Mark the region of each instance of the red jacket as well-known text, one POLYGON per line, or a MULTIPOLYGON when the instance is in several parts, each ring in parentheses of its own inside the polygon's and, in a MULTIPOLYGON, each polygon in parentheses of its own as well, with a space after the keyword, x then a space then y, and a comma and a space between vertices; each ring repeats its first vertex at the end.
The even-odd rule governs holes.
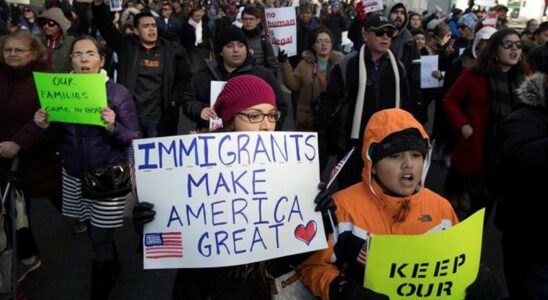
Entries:
POLYGON ((471 69, 465 69, 448 91, 443 100, 443 107, 446 113, 447 118, 450 123, 458 133, 459 137, 454 149, 452 157, 452 165, 462 172, 467 175, 478 177, 483 176, 483 163, 484 143, 486 130, 489 114, 489 106, 487 86, 487 78, 478 74, 471 69), (468 123, 473 129, 473 133, 466 141, 461 133, 461 128, 468 123))

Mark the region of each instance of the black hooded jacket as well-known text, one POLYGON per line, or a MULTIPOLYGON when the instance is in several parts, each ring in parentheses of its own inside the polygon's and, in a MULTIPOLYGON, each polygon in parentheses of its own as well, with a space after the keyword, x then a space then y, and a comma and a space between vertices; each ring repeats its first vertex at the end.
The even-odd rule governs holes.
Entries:
POLYGON ((548 204, 545 187, 548 180, 548 104, 546 96, 545 75, 541 73, 537 73, 521 85, 517 92, 521 101, 516 108, 501 124, 498 139, 499 151, 498 156, 497 174, 501 174, 498 184, 502 197, 498 204, 495 224, 503 232, 503 245, 509 253, 526 261, 548 263, 548 247, 543 239, 546 230, 546 213, 548 209, 548 204), (535 235, 539 238, 529 238, 535 235))

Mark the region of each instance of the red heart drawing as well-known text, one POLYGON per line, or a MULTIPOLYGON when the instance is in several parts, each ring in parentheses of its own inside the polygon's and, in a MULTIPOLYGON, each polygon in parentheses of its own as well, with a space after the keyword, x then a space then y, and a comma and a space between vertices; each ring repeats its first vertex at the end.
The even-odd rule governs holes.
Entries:
POLYGON ((317 231, 317 226, 315 221, 313 220, 312 220, 307 223, 306 227, 302 224, 297 226, 295 229, 294 234, 297 239, 309 245, 315 236, 317 231))

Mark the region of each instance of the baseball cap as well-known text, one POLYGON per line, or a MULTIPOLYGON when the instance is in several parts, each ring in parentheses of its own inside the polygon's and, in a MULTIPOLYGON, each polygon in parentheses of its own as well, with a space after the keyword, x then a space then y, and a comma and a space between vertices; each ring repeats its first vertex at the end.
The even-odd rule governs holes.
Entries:
POLYGON ((384 16, 380 15, 374 15, 366 19, 363 26, 365 31, 378 31, 385 28, 390 28, 396 31, 396 27, 384 16))

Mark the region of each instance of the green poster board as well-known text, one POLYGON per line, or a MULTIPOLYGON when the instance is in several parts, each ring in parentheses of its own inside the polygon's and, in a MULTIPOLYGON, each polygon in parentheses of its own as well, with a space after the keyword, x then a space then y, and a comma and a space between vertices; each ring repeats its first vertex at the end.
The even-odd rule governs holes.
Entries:
POLYGON ((448 229, 432 233, 420 235, 386 235, 372 236, 367 261, 365 280, 365 286, 377 292, 387 295, 392 299, 429 299, 462 300, 465 296, 465 290, 477 277, 480 262, 482 242, 483 224, 485 210, 482 209, 459 224, 448 229))
POLYGON ((105 78, 103 74, 81 74, 59 73, 46 73, 34 72, 33 74, 41 107, 45 109, 48 113, 49 120, 53 122, 59 122, 105 126, 105 122, 101 118, 101 108, 107 107, 107 102, 105 78))

